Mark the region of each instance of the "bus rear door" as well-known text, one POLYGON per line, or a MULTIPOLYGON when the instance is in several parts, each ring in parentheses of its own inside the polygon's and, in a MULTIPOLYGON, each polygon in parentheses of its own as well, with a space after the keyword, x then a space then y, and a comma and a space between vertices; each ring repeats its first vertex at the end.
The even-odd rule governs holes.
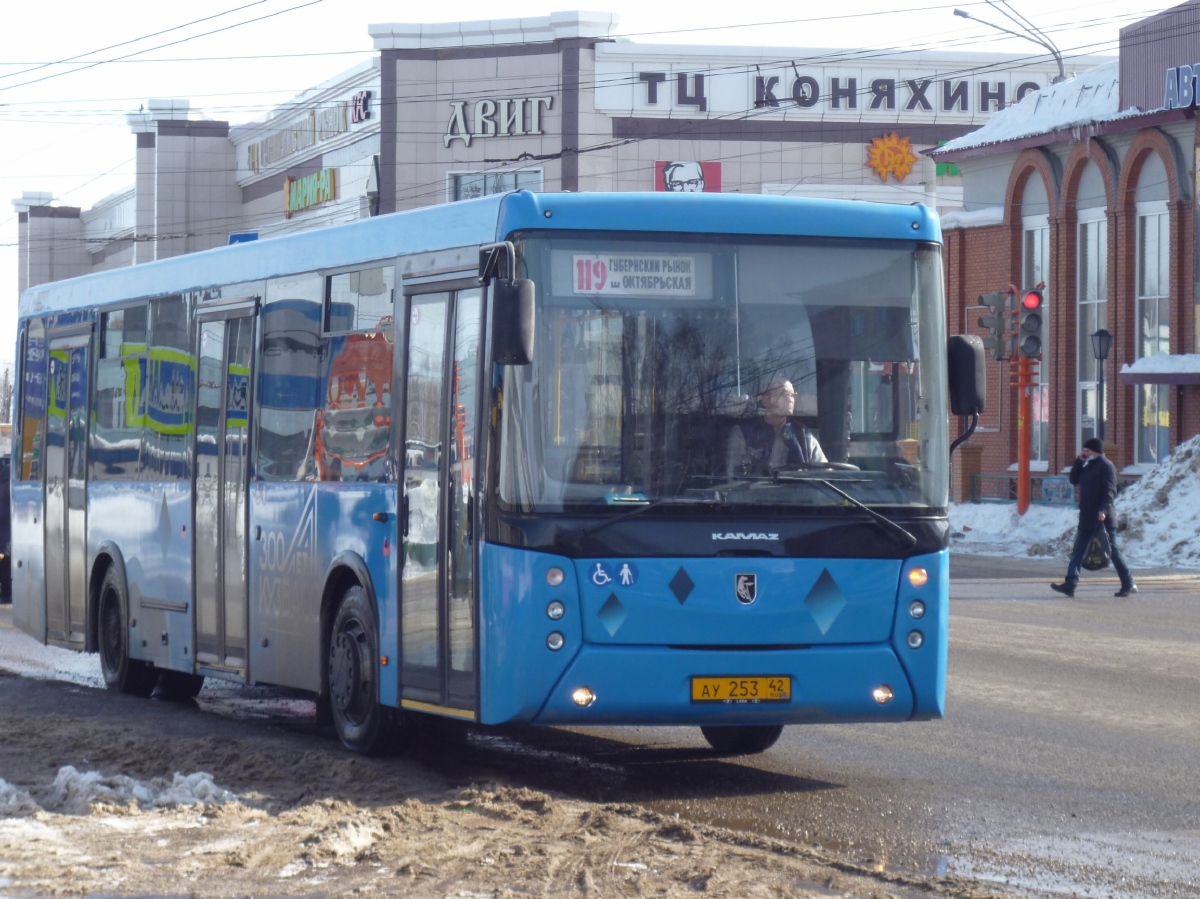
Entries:
POLYGON ((247 677, 247 495, 254 322, 254 306, 201 313, 197 333, 198 349, 197 410, 195 426, 195 498, 193 540, 195 566, 194 593, 197 673, 247 677))
POLYGON ((46 642, 82 647, 85 640, 87 579, 86 502, 86 465, 87 461, 90 329, 67 336, 51 337, 49 349, 48 396, 46 415, 46 457, 44 491, 46 642))

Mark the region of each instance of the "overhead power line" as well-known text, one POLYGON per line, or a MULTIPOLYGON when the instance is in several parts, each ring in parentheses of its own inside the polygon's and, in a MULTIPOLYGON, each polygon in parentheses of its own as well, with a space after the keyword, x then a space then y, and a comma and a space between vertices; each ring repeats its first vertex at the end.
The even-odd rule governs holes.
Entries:
MULTIPOLYGON (((124 57, 119 57, 114 61, 173 46, 275 17, 324 2, 324 0, 309 0, 307 2, 285 9, 216 29, 134 52, 124 57)), ((106 61, 97 61, 63 72, 57 72, 16 84, 0 87, 0 92, 12 90, 66 75, 73 74, 106 64, 106 61)))
MULTIPOLYGON (((93 55, 133 44, 218 18, 267 2, 269 0, 254 0, 254 2, 177 26, 124 41, 55 61, 29 64, 30 68, 0 76, 0 80, 16 77, 56 65, 62 65, 81 60, 93 55)), ((104 60, 91 61, 93 65, 109 62, 104 60)))

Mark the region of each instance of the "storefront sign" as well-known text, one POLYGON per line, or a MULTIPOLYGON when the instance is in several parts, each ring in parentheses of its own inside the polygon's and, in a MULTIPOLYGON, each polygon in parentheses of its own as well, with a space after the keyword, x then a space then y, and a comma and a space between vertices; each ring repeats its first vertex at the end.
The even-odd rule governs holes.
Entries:
POLYGON ((371 116, 370 105, 371 91, 360 91, 353 95, 350 102, 351 104, 350 120, 351 124, 355 124, 367 121, 371 116))
POLYGON ((336 169, 327 168, 297 179, 285 178, 283 192, 285 216, 290 219, 296 212, 336 199, 336 169))
POLYGON ((1197 96, 1196 85, 1197 77, 1200 73, 1200 64, 1167 68, 1166 73, 1166 80, 1163 107, 1167 109, 1184 108, 1190 108, 1197 105, 1197 96))
POLYGON ((899 114, 907 121, 979 121, 1050 83, 1050 76, 1032 69, 1014 66, 1014 71, 981 70, 976 74, 963 74, 970 68, 953 60, 938 64, 905 62, 872 66, 782 64, 747 58, 743 66, 730 60, 717 64, 647 58, 631 59, 615 51, 597 55, 595 99, 597 110, 612 115, 623 113, 679 116, 752 115, 756 118, 799 120, 809 118, 896 121, 899 114), (938 73, 936 65, 941 65, 946 73, 938 73))
POLYGON ((886 182, 889 174, 895 177, 896 181, 903 182, 918 160, 907 137, 900 137, 893 132, 883 137, 878 138, 868 145, 868 158, 867 165, 877 174, 881 181, 886 182))
POLYGON ((348 99, 336 101, 308 110, 290 121, 273 134, 247 146, 247 164, 250 171, 257 174, 292 156, 348 131, 354 126, 367 122, 371 117, 370 103, 372 95, 371 91, 360 91, 348 99))
POLYGON ((656 161, 655 166, 655 190, 674 192, 721 192, 721 162, 680 161, 656 161))
POLYGON ((469 147, 474 138, 534 135, 543 135, 542 111, 552 109, 553 98, 549 96, 539 97, 513 98, 495 100, 483 99, 472 102, 463 100, 450 101, 451 113, 443 139, 444 146, 448 148, 453 140, 460 139, 469 147))

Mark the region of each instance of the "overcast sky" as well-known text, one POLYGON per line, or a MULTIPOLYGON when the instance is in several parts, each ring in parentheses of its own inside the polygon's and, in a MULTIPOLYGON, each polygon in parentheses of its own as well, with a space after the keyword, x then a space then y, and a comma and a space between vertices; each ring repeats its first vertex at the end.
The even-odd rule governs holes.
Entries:
MULTIPOLYGON (((366 27, 382 22, 447 21, 448 16, 422 15, 415 4, 369 0, 193 0, 184 4, 128 0, 112 4, 57 0, 10 0, 0 34, 0 365, 12 362, 15 341, 17 219, 10 201, 26 191, 51 191, 55 204, 85 207, 133 183, 135 143, 125 118, 149 98, 182 97, 207 117, 237 124, 263 117, 275 105, 375 55, 366 27)), ((956 7, 1015 31, 1019 27, 981 0, 925 6, 911 0, 848 0, 839 4, 662 3, 655 0, 619 0, 587 7, 619 14, 618 35, 643 43, 679 43, 761 47, 968 50, 1038 55, 1038 46, 953 15, 956 7)), ((1116 54, 1119 29, 1174 4, 1143 6, 1132 0, 1013 0, 1011 7, 1027 17, 1060 49, 1071 72, 1071 56, 1116 54)), ((458 20, 540 15, 578 7, 568 3, 504 3, 505 15, 497 15, 498 4, 460 0, 452 5, 458 20)))

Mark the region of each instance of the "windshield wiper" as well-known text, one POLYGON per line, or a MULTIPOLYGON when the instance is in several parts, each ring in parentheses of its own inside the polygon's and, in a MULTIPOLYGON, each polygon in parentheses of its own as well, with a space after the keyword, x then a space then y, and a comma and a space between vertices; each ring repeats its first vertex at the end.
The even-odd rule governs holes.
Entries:
POLYGON ((809 483, 818 484, 835 493, 857 508, 866 513, 872 520, 897 537, 910 549, 918 543, 916 536, 894 521, 871 508, 838 487, 825 478, 813 476, 811 473, 803 471, 777 471, 774 476, 778 483, 809 483))
POLYGON ((667 506, 712 506, 725 505, 724 500, 716 497, 660 497, 605 520, 591 527, 577 528, 567 532, 559 537, 559 541, 577 549, 581 548, 583 539, 593 535, 617 523, 642 514, 652 509, 667 506))

